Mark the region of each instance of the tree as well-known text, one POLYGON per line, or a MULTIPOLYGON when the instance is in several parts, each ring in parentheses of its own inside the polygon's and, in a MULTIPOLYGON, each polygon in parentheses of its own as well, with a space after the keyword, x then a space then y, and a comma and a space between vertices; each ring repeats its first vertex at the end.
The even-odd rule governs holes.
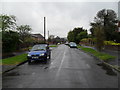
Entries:
POLYGON ((77 36, 77 41, 78 39, 80 43, 81 39, 89 37, 88 36, 87 31, 84 31, 80 32, 77 36))
POLYGON ((74 42, 75 41, 75 37, 73 32, 71 30, 68 34, 67 38, 69 42, 74 42))
POLYGON ((21 26, 17 26, 17 29, 19 33, 21 41, 23 42, 27 41, 25 39, 29 37, 30 37, 30 31, 32 30, 30 26, 28 25, 19 25, 21 26))
POLYGON ((69 42, 74 42, 79 43, 80 39, 79 41, 79 38, 77 38, 78 34, 87 30, 84 29, 82 28, 77 27, 79 28, 74 28, 72 31, 68 32, 68 34, 67 38, 69 42))
POLYGON ((19 40, 19 34, 16 32, 9 30, 11 31, 3 31, 2 34, 2 51, 4 52, 8 52, 6 53, 11 52, 17 49, 18 48, 19 40))
POLYGON ((94 28, 93 27, 91 28, 90 29, 91 34, 90 34, 93 38, 95 36, 94 33, 94 28))
POLYGON ((1 38, 2 36, 2 51, 4 52, 8 52, 6 53, 11 52, 17 49, 19 41, 19 36, 17 32, 16 32, 12 30, 17 30, 15 29, 16 27, 16 20, 15 16, 11 15, 0 15, 0 28, 1 32, 0 33, 2 34, 1 38))
POLYGON ((0 28, 2 31, 11 30, 15 29, 16 25, 16 17, 12 15, 8 16, 9 15, 0 15, 0 28))
POLYGON ((105 39, 108 40, 115 40, 115 37, 113 37, 114 35, 113 34, 117 29, 117 16, 115 12, 116 11, 114 11, 110 9, 109 9, 105 10, 107 9, 103 9, 99 11, 94 19, 94 22, 92 23, 91 24, 92 27, 90 31, 91 31, 91 32, 94 36, 94 31, 95 29, 93 28, 98 26, 98 25, 103 27, 104 31, 103 31, 105 35, 105 39))
POLYGON ((30 31, 32 30, 30 26, 28 25, 19 25, 21 26, 17 26, 17 28, 20 38, 20 42, 21 40, 20 46, 21 48, 26 47, 28 47, 30 43, 34 43, 33 42, 33 41, 31 37, 30 31), (28 38, 29 38, 29 39, 28 40, 28 38), (30 42, 30 41, 31 41, 32 42, 30 42))
POLYGON ((104 31, 103 27, 98 25, 98 26, 95 27, 95 38, 96 42, 95 40, 96 44, 96 47, 98 51, 101 51, 104 45, 104 31))

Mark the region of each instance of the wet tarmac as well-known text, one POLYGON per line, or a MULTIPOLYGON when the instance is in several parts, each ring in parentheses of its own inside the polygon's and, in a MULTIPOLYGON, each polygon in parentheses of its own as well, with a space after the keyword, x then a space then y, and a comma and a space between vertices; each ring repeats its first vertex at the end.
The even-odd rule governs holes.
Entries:
POLYGON ((53 50, 52 51, 52 58, 46 63, 43 62, 45 61, 37 62, 33 62, 29 65, 30 64, 26 63, 13 70, 8 72, 3 75, 2 82, 3 88, 118 88, 118 76, 116 72, 114 73, 107 67, 99 63, 99 61, 87 54, 79 50, 74 48, 69 48, 68 46, 62 45, 58 45, 60 46, 53 50))

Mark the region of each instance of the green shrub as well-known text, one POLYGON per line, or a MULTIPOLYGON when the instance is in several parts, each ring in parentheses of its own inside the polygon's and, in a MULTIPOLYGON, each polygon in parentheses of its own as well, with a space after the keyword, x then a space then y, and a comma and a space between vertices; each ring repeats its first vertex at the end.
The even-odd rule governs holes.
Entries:
POLYGON ((120 43, 116 43, 113 41, 104 41, 104 44, 107 45, 120 45, 120 43))

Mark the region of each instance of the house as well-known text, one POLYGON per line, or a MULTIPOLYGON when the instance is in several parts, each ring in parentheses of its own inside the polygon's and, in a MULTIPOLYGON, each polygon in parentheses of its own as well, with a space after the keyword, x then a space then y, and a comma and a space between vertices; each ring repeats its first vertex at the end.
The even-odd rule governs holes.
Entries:
POLYGON ((50 39, 54 39, 55 36, 54 35, 50 35, 49 37, 50 39))
POLYGON ((33 39, 34 40, 37 42, 41 42, 44 41, 44 37, 40 34, 33 34, 31 35, 33 39))

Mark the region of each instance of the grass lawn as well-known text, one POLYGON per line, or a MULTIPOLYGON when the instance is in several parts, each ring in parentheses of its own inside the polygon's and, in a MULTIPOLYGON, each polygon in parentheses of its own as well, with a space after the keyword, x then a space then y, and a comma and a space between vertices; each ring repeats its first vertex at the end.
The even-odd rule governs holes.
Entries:
POLYGON ((57 47, 57 45, 49 45, 49 47, 57 47))
POLYGON ((26 60, 27 60, 27 54, 23 54, 19 55, 11 57, 5 59, 1 59, 2 61, 2 65, 15 65, 20 63, 26 60))
POLYGON ((106 61, 117 58, 114 56, 112 56, 108 54, 99 52, 91 48, 87 48, 82 46, 78 46, 78 48, 82 49, 83 51, 88 52, 92 54, 98 58, 102 60, 106 61))

